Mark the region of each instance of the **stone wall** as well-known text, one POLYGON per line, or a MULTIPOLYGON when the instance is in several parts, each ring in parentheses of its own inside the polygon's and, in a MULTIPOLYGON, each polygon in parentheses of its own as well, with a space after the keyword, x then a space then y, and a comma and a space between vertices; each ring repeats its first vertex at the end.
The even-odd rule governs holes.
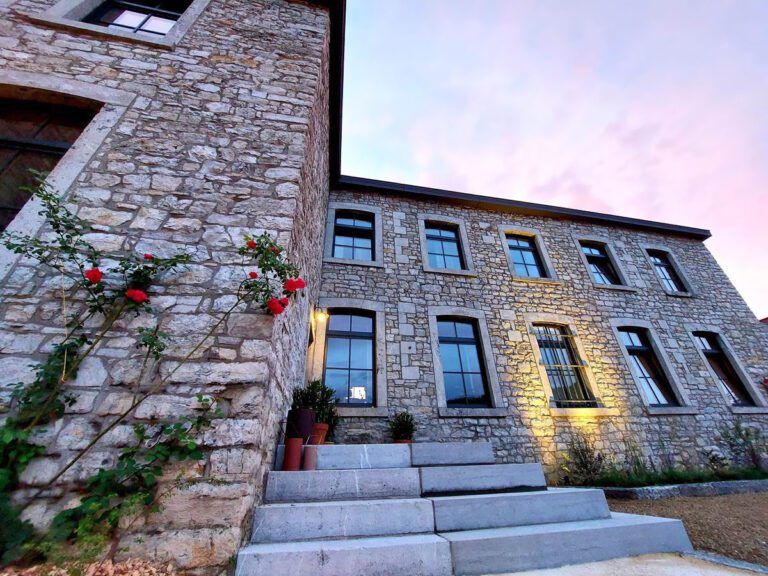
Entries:
MULTIPOLYGON (((680 462, 699 462, 701 448, 714 445, 720 426, 735 420, 693 343, 685 324, 710 325, 722 333, 765 396, 764 378, 768 375, 768 341, 766 333, 702 242, 685 237, 582 222, 479 209, 454 203, 419 200, 376 193, 339 191, 331 193, 331 202, 355 202, 383 209, 384 268, 324 262, 322 298, 361 298, 385 303, 388 413, 407 409, 418 419, 417 441, 491 439, 501 460, 512 462, 542 461, 553 474, 571 431, 577 428, 594 437, 599 448, 619 457, 625 452, 625 439, 637 443, 657 464, 667 458, 680 462), (427 314, 428 306, 456 306, 485 311, 495 363, 506 413, 503 417, 439 417, 427 314), (549 406, 523 315, 534 313, 565 315, 579 336, 607 411, 616 415, 554 415, 549 406), (609 322, 616 317, 650 321, 696 414, 648 415, 609 322), (435 214, 464 220, 476 275, 468 276, 423 271, 417 214, 435 214), (539 230, 559 279, 555 282, 513 280, 498 227, 502 224, 539 230), (605 237, 612 242, 633 290, 599 289, 592 284, 574 237, 580 235, 605 237), (696 292, 693 298, 669 296, 662 289, 642 249, 649 244, 664 244, 680 263, 696 292)), ((344 442, 390 441, 384 417, 346 417, 337 436, 344 442)), ((743 420, 768 429, 768 409, 762 414, 743 415, 743 420)))
MULTIPOLYGON (((320 252, 328 187, 328 76, 329 16, 325 8, 286 0, 212 0, 176 47, 170 49, 46 26, 27 18, 49 8, 50 0, 0 1, 0 90, 17 95, 19 78, 35 78, 61 92, 73 90, 88 94, 111 89, 129 96, 117 119, 96 138, 77 143, 79 148, 97 147, 86 164, 74 171, 72 186, 58 189, 96 229, 89 240, 105 249, 165 255, 180 251, 192 253, 192 263, 184 272, 168 277, 150 295, 164 331, 172 336, 167 359, 148 380, 167 374, 234 301, 233 294, 243 274, 236 251, 244 233, 268 231, 279 238, 308 281, 310 295, 318 293, 320 252)), ((303 383, 306 345, 311 298, 305 298, 276 320, 253 308, 237 310, 183 369, 176 372, 164 394, 146 400, 135 416, 142 421, 193 412, 195 393, 217 394, 224 414, 205 435, 206 458, 201 464, 175 469, 191 480, 188 488, 170 493, 163 511, 135 525, 119 544, 124 554, 174 560, 191 573, 214 573, 227 564, 246 535, 251 508, 260 498, 264 471, 271 461, 276 434, 292 388, 303 383)), ((137 327, 153 321, 141 315, 121 322, 86 363, 70 389, 78 401, 45 433, 49 453, 33 462, 23 475, 19 501, 52 476, 113 417, 130 404, 141 361, 133 342, 137 327)), ((30 380, 29 362, 40 358, 62 334, 57 277, 26 262, 16 262, 2 282, 0 312, 0 385, 30 380)), ((56 485, 26 511, 35 524, 44 525, 59 510, 73 502, 72 484, 115 461, 119 448, 133 440, 128 424, 117 427, 56 485)))

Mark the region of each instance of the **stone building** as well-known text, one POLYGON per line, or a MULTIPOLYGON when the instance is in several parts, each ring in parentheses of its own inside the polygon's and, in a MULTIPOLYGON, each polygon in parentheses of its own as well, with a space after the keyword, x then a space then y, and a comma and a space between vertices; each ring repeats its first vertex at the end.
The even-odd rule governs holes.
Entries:
MULTIPOLYGON (((154 289, 150 300, 172 342, 156 377, 166 375, 232 303, 241 272, 237 251, 244 233, 268 231, 282 243, 308 283, 308 296, 276 319, 253 307, 238 309, 159 394, 149 398, 133 416, 139 422, 195 412, 197 392, 215 395, 222 414, 203 437, 204 461, 177 469, 190 483, 164 500, 164 509, 123 535, 120 553, 174 560, 191 573, 214 573, 226 566, 246 537, 252 508, 258 503, 292 390, 310 377, 332 376, 344 406, 339 441, 385 441, 386 416, 407 408, 419 421, 418 439, 491 438, 498 457, 506 462, 544 461, 551 468, 571 428, 592 429, 601 447, 618 451, 630 439, 647 451, 692 461, 721 425, 737 416, 765 427, 766 334, 704 246, 705 231, 581 212, 347 178, 339 175, 344 8, 343 1, 261 0, 165 0, 159 3, 87 0, 0 0, 0 221, 6 230, 46 238, 36 203, 17 193, 29 167, 51 171, 47 181, 94 229, 87 239, 105 251, 165 256, 186 250, 192 264, 154 289), (654 385, 664 404, 647 395, 652 386, 629 369, 635 355, 651 351, 664 381, 654 385), (359 364, 326 362, 326 342, 333 338, 360 346, 359 364), (446 370, 447 349, 472 355, 467 370, 446 370), (621 347, 621 329, 632 327, 643 346, 621 347), (566 359, 547 370, 542 357, 566 359), (453 340, 441 341, 453 320, 453 340), (602 268, 600 284, 588 267, 602 268), (656 276, 667 271, 667 288, 656 276)), ((130 424, 119 425, 53 486, 37 493, 69 460, 132 402, 142 359, 133 342, 140 318, 118 323, 67 387, 77 401, 41 435, 47 451, 23 472, 17 502, 36 496, 24 514, 39 528, 76 500, 76 484, 116 460, 118 450, 133 441, 130 424)), ((5 402, 12 384, 31 380, 30 363, 41 359, 62 336, 61 286, 55 274, 1 249, 0 254, 0 383, 5 402)))

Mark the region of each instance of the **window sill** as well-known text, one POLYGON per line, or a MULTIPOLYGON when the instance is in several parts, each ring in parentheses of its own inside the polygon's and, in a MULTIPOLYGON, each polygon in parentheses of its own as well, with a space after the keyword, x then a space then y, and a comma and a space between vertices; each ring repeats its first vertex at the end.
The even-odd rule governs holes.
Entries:
POLYGON ((508 416, 508 412, 507 408, 454 408, 442 406, 438 408, 438 415, 442 418, 502 418, 508 416))
POLYGON ((435 268, 424 266, 423 269, 424 272, 433 273, 462 276, 475 277, 478 275, 474 270, 455 270, 435 268))
POLYGON ((559 285, 563 285, 564 282, 556 278, 537 278, 519 277, 513 276, 512 281, 521 283, 526 284, 536 284, 559 285))
POLYGON ((550 407, 550 413, 552 417, 559 418, 585 418, 618 416, 620 414, 618 409, 601 407, 595 408, 564 408, 550 407))
POLYGON ((323 258, 324 263, 359 266, 366 267, 384 268, 383 262, 377 261, 364 261, 360 260, 346 259, 330 257, 323 258))
POLYGON ((337 407, 337 412, 340 417, 384 418, 389 416, 387 407, 366 407, 362 408, 348 407, 337 407))
POLYGON ((690 292, 672 292, 667 290, 663 290, 667 296, 679 298, 693 298, 694 294, 690 292))
POLYGON ((90 33, 98 36, 123 40, 132 43, 170 49, 174 48, 180 39, 178 35, 173 34, 173 30, 164 37, 156 40, 134 34, 111 29, 104 27, 75 20, 56 16, 49 16, 45 14, 39 15, 25 15, 32 21, 58 28, 73 29, 90 33))
POLYGON ((700 413, 699 410, 690 406, 666 407, 658 407, 648 406, 646 409, 647 414, 651 416, 680 415, 696 415, 700 413))
POLYGON ((760 414, 768 414, 768 406, 731 406, 731 411, 735 414, 741 415, 760 414))
POLYGON ((600 289, 612 290, 630 292, 636 292, 639 290, 635 287, 624 285, 617 285, 599 284, 592 282, 593 287, 600 289))

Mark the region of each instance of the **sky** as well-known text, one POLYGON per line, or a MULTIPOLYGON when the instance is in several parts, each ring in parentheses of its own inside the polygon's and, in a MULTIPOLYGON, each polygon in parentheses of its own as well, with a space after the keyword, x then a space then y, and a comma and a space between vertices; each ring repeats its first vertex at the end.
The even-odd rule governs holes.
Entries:
POLYGON ((602 212, 710 229, 714 236, 705 242, 758 317, 768 317, 768 33, 768 0, 400 0, 347 0, 342 167, 344 174, 602 212))

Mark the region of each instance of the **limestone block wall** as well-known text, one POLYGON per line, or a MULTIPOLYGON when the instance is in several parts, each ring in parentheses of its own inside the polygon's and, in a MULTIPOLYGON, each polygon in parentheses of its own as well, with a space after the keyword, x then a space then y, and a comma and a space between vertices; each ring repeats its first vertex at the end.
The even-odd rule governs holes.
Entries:
MULTIPOLYGON (((752 381, 766 394, 763 381, 768 374, 768 343, 766 333, 702 242, 685 237, 582 222, 479 209, 459 204, 361 192, 337 191, 331 193, 332 202, 357 203, 377 207, 382 211, 384 264, 382 268, 327 262, 323 265, 322 298, 363 298, 384 304, 385 314, 386 370, 388 413, 408 409, 418 420, 417 440, 460 440, 491 439, 500 458, 512 462, 542 461, 551 473, 557 469, 557 460, 572 430, 579 429, 594 437, 599 448, 619 457, 625 452, 625 440, 631 440, 658 463, 667 458, 680 462, 699 462, 701 448, 713 445, 721 426, 735 419, 695 347, 686 324, 707 325, 722 333, 746 368, 752 381), (455 306, 485 311, 505 412, 501 417, 439 417, 432 349, 426 309, 431 306, 455 306), (563 316, 578 334, 604 404, 614 416, 555 415, 549 406, 524 317, 535 312, 563 316), (650 322, 669 358, 669 363, 691 401, 694 414, 649 415, 611 327, 611 319, 630 318, 650 322), (476 274, 472 276, 424 272, 418 229, 418 214, 431 214, 463 221, 476 274), (559 279, 555 283, 513 280, 499 231, 500 224, 539 230, 559 279), (593 286, 575 241, 577 236, 599 236, 611 241, 633 290, 613 290, 593 286), (671 297, 663 291, 643 251, 646 245, 665 245, 677 259, 695 290, 693 298, 671 297)), ((341 441, 390 441, 385 417, 345 417, 337 435, 341 441)), ((744 421, 768 429, 768 413, 741 415, 744 421)))
MULTIPOLYGON (((51 7, 53 0, 0 1, 0 95, 74 93, 107 102, 98 133, 87 133, 51 176, 56 188, 95 229, 89 240, 105 249, 164 255, 187 250, 193 257, 188 269, 167 279, 149 295, 165 332, 172 337, 166 360, 152 377, 167 374, 231 304, 242 273, 236 251, 244 233, 268 231, 280 239, 308 282, 310 296, 275 319, 251 308, 238 309, 182 370, 177 371, 165 393, 145 401, 135 417, 144 421, 191 412, 196 393, 217 394, 224 414, 205 435, 206 460, 179 470, 192 481, 187 489, 170 493, 162 513, 149 516, 119 543, 124 554, 174 560, 191 573, 215 573, 228 563, 246 534, 250 510, 260 497, 264 472, 270 463, 279 422, 285 412, 291 390, 304 382, 304 353, 308 339, 309 303, 318 292, 324 215, 328 191, 328 78, 329 16, 326 9, 306 2, 283 0, 212 0, 173 49, 48 26, 29 18, 51 7)), ((54 475, 72 455, 130 403, 141 357, 132 340, 137 327, 151 322, 143 316, 123 321, 85 364, 71 390, 78 402, 46 432, 49 451, 26 469, 17 498, 21 501, 54 475)), ((0 386, 29 380, 29 364, 43 355, 62 334, 59 293, 56 275, 4 255, 5 275, 0 286, 0 386)), ((41 526, 73 500, 72 485, 115 460, 119 448, 133 440, 129 424, 116 428, 79 464, 26 511, 29 519, 41 526)), ((38 234, 32 218, 21 231, 38 234)))

